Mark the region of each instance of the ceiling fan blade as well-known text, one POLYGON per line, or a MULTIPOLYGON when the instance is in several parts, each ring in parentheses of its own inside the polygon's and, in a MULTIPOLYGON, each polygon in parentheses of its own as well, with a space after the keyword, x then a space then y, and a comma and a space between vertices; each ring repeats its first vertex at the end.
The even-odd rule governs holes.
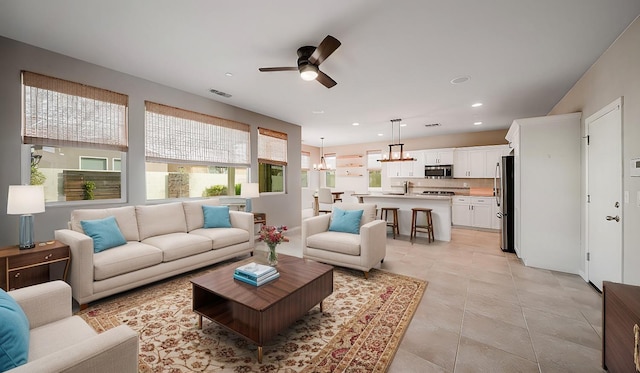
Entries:
POLYGON ((319 65, 337 49, 342 43, 331 35, 327 35, 324 40, 320 43, 313 53, 309 58, 309 62, 317 66, 319 65))
POLYGON ((318 70, 318 75, 316 79, 319 82, 328 88, 331 88, 337 84, 334 80, 324 73, 322 71, 318 70))
POLYGON ((259 68, 259 71, 264 72, 268 72, 287 71, 298 71, 298 67, 271 67, 267 68, 259 68))

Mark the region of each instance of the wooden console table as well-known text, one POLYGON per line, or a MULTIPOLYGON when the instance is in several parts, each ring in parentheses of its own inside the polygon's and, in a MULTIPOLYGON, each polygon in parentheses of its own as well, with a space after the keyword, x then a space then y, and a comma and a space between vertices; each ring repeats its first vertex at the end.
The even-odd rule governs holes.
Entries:
POLYGON ((62 276, 62 280, 66 280, 70 261, 70 247, 57 241, 48 241, 51 243, 39 243, 35 248, 21 250, 16 246, 6 247, 0 249, 0 287, 6 291, 50 281, 50 265, 54 263, 64 262, 64 270, 62 276))

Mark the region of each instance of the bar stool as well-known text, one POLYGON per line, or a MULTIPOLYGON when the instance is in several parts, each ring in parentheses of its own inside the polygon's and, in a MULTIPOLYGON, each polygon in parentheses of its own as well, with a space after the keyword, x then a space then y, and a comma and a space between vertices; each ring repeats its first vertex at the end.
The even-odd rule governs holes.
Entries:
POLYGON ((432 209, 428 208, 412 208, 412 215, 411 230, 410 239, 412 242, 416 235, 417 232, 423 232, 428 234, 428 243, 435 241, 434 234, 434 228, 432 218, 432 209), (424 212, 426 216, 426 225, 418 225, 417 222, 418 213, 424 212))
POLYGON ((398 212, 399 208, 395 207, 382 207, 380 210, 380 217, 381 219, 386 221, 388 223, 385 225, 392 227, 393 236, 394 240, 396 238, 396 234, 399 236, 398 212), (393 221, 391 222, 387 221, 388 212, 392 211, 393 221))

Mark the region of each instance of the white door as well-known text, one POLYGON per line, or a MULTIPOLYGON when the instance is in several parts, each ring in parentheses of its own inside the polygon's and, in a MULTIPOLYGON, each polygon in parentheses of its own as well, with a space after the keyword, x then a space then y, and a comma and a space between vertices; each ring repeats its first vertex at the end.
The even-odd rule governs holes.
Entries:
POLYGON ((622 158, 621 139, 621 99, 618 100, 586 119, 588 139, 587 151, 588 155, 587 183, 587 192, 590 201, 587 205, 587 231, 588 275, 589 281, 602 291, 602 281, 622 282, 622 158))

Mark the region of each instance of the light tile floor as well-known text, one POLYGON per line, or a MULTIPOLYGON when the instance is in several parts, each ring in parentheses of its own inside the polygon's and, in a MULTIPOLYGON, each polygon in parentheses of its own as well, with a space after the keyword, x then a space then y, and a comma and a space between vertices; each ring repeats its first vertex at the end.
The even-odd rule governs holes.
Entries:
MULTIPOLYGON (((412 245, 405 236, 395 240, 389 236, 387 242, 387 255, 381 269, 426 280, 429 284, 390 368, 390 372, 601 372, 601 338, 602 332, 601 295, 576 275, 525 267, 514 254, 504 253, 499 250, 499 233, 454 228, 451 242, 436 241, 430 244, 420 238, 412 245)), ((279 252, 301 256, 300 231, 289 233, 291 243, 279 247, 279 252)))

